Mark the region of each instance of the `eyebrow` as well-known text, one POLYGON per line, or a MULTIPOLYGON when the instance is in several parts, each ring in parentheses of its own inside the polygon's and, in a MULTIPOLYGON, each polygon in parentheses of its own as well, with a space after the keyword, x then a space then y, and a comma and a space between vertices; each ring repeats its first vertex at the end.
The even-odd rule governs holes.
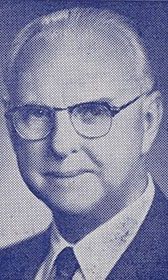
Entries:
POLYGON ((109 107, 113 108, 113 107, 115 108, 116 106, 112 102, 114 99, 109 98, 105 97, 101 97, 103 98, 91 100, 83 102, 77 103, 73 105, 68 106, 65 108, 69 108, 69 109, 74 107, 86 104, 96 104, 94 105, 98 104, 102 104, 106 105, 105 104, 109 107))
POLYGON ((116 107, 113 102, 117 99, 116 98, 104 97, 101 98, 95 102, 104 103, 108 103, 110 106, 115 107, 116 107))
POLYGON ((30 106, 44 107, 57 108, 64 109, 68 108, 72 108, 76 106, 84 104, 95 103, 95 104, 97 103, 101 104, 99 103, 106 103, 113 107, 115 107, 114 103, 113 105, 113 100, 117 99, 116 98, 112 99, 108 97, 103 97, 99 99, 90 100, 82 102, 77 103, 66 107, 60 107, 50 106, 43 104, 36 103, 30 102, 22 104, 21 104, 15 107, 30 106))

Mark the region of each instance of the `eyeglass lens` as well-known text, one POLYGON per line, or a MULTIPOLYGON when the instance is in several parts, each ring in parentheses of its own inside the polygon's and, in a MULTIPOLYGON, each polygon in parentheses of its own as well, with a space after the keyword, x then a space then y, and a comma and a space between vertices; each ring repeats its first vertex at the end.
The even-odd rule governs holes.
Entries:
MULTIPOLYGON (((28 106, 24 106, 19 108, 14 112, 13 117, 13 123, 15 128, 17 132, 22 138, 30 140, 38 140, 46 137, 51 131, 54 126, 56 131, 57 130, 55 118, 53 118, 53 111, 57 110, 44 107, 28 106)), ((77 133, 85 137, 89 138, 93 138, 100 137, 104 135, 109 131, 111 124, 111 114, 109 109, 105 105, 92 103, 87 103, 85 104, 81 104, 74 107, 70 113, 70 118, 73 126, 77 133)))

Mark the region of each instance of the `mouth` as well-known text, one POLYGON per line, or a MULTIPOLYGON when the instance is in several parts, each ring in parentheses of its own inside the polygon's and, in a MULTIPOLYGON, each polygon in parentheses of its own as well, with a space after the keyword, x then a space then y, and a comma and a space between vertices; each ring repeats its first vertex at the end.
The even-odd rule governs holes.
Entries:
POLYGON ((63 172, 59 172, 51 171, 43 173, 44 176, 47 177, 55 179, 60 179, 73 178, 81 175, 85 173, 96 173, 92 170, 78 170, 76 171, 71 171, 63 172))

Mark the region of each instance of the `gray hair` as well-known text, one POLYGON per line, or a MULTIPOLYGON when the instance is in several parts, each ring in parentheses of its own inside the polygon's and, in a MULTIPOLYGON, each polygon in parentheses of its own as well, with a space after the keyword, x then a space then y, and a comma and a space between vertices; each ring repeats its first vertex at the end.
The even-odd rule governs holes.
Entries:
POLYGON ((143 90, 149 90, 152 86, 154 82, 152 73, 148 58, 144 47, 142 41, 132 27, 130 26, 125 18, 111 11, 105 9, 89 8, 80 8, 76 7, 78 8, 67 9, 55 12, 51 14, 44 16, 38 18, 33 21, 27 25, 19 32, 14 41, 11 47, 8 57, 7 61, 7 65, 4 77, 5 83, 8 89, 10 89, 10 84, 12 80, 13 70, 14 65, 19 53, 28 41, 32 39, 37 35, 46 30, 53 30, 57 32, 58 30, 63 29, 72 28, 76 30, 79 28, 92 28, 106 33, 110 38, 114 32, 129 44, 133 50, 136 69, 137 80, 142 83, 143 90))

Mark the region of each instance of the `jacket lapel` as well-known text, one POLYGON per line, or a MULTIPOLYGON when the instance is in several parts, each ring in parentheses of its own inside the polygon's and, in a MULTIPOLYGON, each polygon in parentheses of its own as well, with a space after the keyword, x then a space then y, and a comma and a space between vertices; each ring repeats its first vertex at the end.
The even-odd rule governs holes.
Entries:
POLYGON ((43 233, 38 236, 33 240, 32 244, 27 247, 29 251, 27 257, 28 255, 28 257, 25 268, 24 269, 24 277, 21 279, 26 280, 34 280, 37 273, 42 263, 48 254, 49 253, 50 245, 50 236, 51 228, 49 228, 43 233))
POLYGON ((166 275, 168 276, 167 266, 168 262, 167 255, 167 249, 165 245, 165 240, 167 240, 166 234, 168 226, 166 222, 167 218, 164 214, 168 213, 168 204, 166 199, 159 189, 157 187, 154 200, 150 210, 149 211, 144 222, 135 238, 119 260, 108 276, 106 280, 124 280, 128 279, 130 280, 155 279, 159 280, 168 279, 164 277, 166 275))

